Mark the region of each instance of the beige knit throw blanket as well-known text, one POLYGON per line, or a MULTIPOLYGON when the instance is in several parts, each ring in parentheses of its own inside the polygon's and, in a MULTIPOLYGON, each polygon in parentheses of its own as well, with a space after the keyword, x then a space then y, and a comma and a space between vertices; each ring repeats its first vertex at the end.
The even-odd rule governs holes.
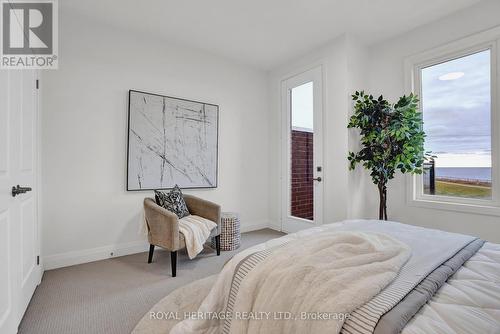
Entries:
POLYGON ((202 217, 194 215, 189 215, 179 220, 179 232, 183 234, 185 241, 187 252, 190 259, 192 259, 203 250, 203 246, 209 236, 210 236, 211 230, 217 226, 216 223, 202 217))
POLYGON ((255 252, 242 258, 238 255, 226 264, 211 291, 198 310, 198 315, 203 315, 181 321, 172 329, 171 334, 200 333, 339 333, 345 316, 371 299, 393 280, 410 255, 410 250, 408 246, 386 235, 377 233, 333 231, 324 231, 268 249, 255 252))

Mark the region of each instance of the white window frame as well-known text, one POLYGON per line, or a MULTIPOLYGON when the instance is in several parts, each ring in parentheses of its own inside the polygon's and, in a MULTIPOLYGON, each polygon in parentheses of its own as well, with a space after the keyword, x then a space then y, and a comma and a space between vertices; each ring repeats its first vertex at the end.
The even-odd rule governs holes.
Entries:
POLYGON ((492 181, 492 199, 488 200, 424 194, 422 185, 423 181, 422 175, 407 175, 407 203, 411 206, 489 215, 500 215, 500 113, 498 99, 500 95, 498 82, 500 81, 498 69, 500 62, 500 54, 497 49, 500 44, 500 26, 459 40, 437 48, 409 57, 405 61, 405 89, 407 94, 412 93, 422 96, 421 91, 421 72, 423 68, 438 64, 486 50, 491 50, 491 115, 492 181))

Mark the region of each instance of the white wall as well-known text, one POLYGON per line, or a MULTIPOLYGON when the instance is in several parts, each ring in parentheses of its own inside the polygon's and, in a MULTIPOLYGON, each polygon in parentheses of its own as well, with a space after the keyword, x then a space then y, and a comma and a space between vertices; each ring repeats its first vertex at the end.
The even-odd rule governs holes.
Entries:
POLYGON ((224 211, 240 212, 243 229, 259 228, 268 225, 268 123, 267 74, 199 51, 165 43, 152 37, 136 35, 63 11, 60 16, 60 64, 58 70, 45 72, 42 80, 43 96, 43 138, 42 142, 43 166, 43 257, 46 269, 106 257, 112 251, 117 255, 145 250, 144 237, 139 234, 142 200, 153 192, 126 192, 127 96, 129 88, 220 104, 219 171, 219 187, 213 190, 185 191, 221 204, 224 211))
MULTIPOLYGON (((404 93, 403 58, 413 54, 500 24, 500 1, 490 0, 386 42, 365 48, 352 36, 346 35, 339 37, 322 47, 266 73, 197 50, 185 48, 114 28, 68 12, 60 14, 60 70, 45 72, 43 79, 43 252, 46 268, 103 258, 113 252, 117 255, 145 250, 144 237, 138 234, 142 200, 149 192, 131 193, 125 192, 127 108, 127 89, 136 89, 220 104, 219 189, 190 192, 222 204, 223 210, 241 212, 243 230, 269 226, 281 229, 281 138, 280 82, 285 78, 320 64, 324 67, 324 223, 350 218, 373 218, 377 216, 378 194, 367 173, 359 167, 354 173, 347 170, 347 152, 358 147, 358 136, 345 128, 353 106, 350 97, 352 91, 364 89, 394 100, 404 93)), ((392 219, 412 224, 477 235, 500 243, 498 217, 415 208, 405 205, 405 181, 400 176, 389 184, 389 214, 392 219)))
MULTIPOLYGON (((395 100, 404 93, 404 71, 403 66, 404 58, 495 26, 500 24, 500 1, 484 1, 475 6, 456 13, 446 18, 420 28, 384 43, 370 47, 368 60, 369 91, 375 95, 382 94, 390 100, 395 100)), ((491 241, 500 242, 500 217, 480 215, 411 207, 406 204, 406 184, 403 177, 399 176, 389 183, 388 212, 390 219, 411 224, 476 235, 491 241)), ((377 214, 378 197, 375 186, 365 176, 363 188, 356 194, 364 204, 364 211, 359 215, 375 218, 377 214)))
POLYGON ((270 105, 271 114, 270 125, 270 139, 271 147, 269 160, 270 178, 270 220, 278 228, 280 227, 281 213, 281 194, 280 190, 281 162, 281 81, 289 77, 319 65, 323 66, 324 78, 323 84, 324 88, 323 123, 324 143, 323 147, 324 167, 323 175, 324 183, 324 223, 329 223, 345 219, 351 216, 352 212, 357 212, 356 208, 351 207, 350 196, 350 183, 356 181, 356 176, 349 174, 347 161, 348 143, 348 131, 346 127, 351 108, 350 96, 355 86, 360 87, 364 81, 364 49, 352 36, 344 35, 333 40, 326 46, 313 51, 270 72, 269 77, 270 105))
MULTIPOLYGON (((348 118, 352 115, 354 104, 352 100, 352 94, 356 91, 366 90, 368 86, 367 64, 368 60, 368 53, 366 47, 360 43, 351 35, 347 50, 348 90, 348 105, 347 110, 348 118)), ((364 214, 364 196, 366 185, 365 179, 370 177, 368 173, 361 166, 357 166, 355 170, 348 172, 348 196, 349 200, 348 207, 348 218, 363 218, 364 214)), ((361 147, 359 132, 352 129, 348 129, 348 145, 349 151, 357 152, 361 147)), ((337 125, 347 127, 347 120, 346 123, 337 125)))

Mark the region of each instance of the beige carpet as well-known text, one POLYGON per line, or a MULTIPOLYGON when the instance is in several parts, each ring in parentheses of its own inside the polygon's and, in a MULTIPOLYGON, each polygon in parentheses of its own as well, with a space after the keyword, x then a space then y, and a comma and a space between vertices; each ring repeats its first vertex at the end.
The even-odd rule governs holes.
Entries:
POLYGON ((189 260, 186 253, 182 252, 178 255, 177 278, 171 277, 169 252, 156 249, 152 265, 147 263, 147 253, 143 253, 53 270, 45 272, 41 283, 37 288, 19 328, 20 334, 67 334, 90 333, 117 334, 130 333, 136 324, 149 309, 170 292, 183 285, 219 272, 226 260, 237 252, 254 245, 283 235, 282 233, 267 229, 242 234, 242 248, 233 252, 222 252, 218 258, 211 248, 205 249, 195 260, 189 260))

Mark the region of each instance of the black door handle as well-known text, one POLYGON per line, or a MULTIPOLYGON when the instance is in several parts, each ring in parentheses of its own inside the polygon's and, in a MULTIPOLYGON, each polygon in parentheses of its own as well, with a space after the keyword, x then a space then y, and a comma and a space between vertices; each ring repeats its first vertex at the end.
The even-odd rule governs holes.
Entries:
POLYGON ((17 195, 22 194, 33 190, 32 189, 31 187, 21 187, 18 185, 12 187, 12 196, 15 197, 17 195))
POLYGON ((320 177, 316 177, 318 178, 313 178, 314 182, 315 181, 321 182, 322 180, 322 178, 320 177))

